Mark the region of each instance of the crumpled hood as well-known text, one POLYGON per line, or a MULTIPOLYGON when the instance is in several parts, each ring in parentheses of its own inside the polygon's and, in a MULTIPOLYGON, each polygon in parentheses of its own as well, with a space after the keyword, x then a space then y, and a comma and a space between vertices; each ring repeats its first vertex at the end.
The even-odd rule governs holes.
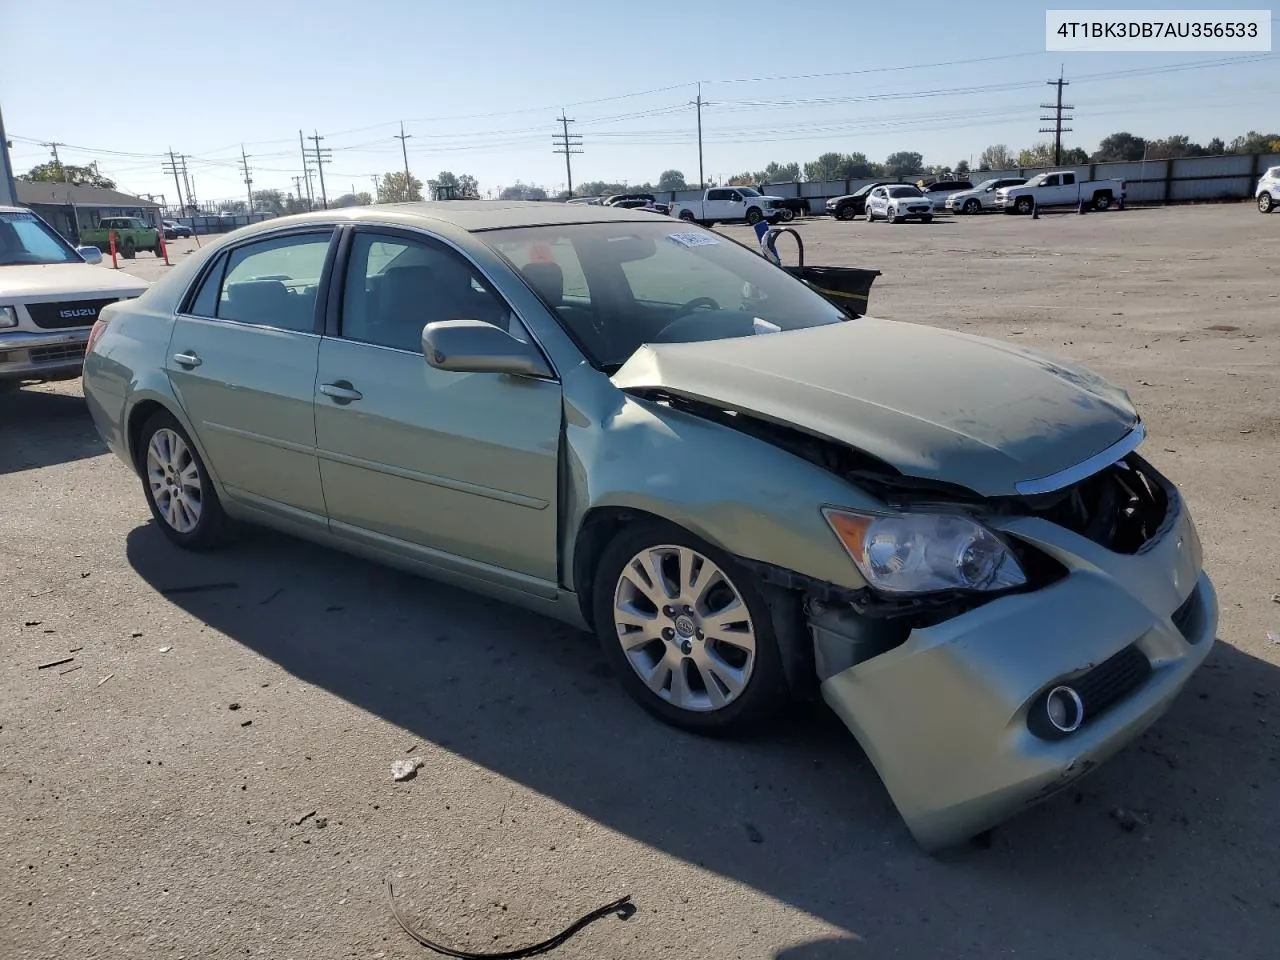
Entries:
POLYGON ((611 378, 623 390, 657 389, 787 424, 850 446, 888 462, 906 475, 958 484, 986 496, 1015 495, 1018 482, 1047 477, 1098 454, 1124 437, 1138 421, 1127 393, 1079 367, 997 341, 916 324, 865 318, 796 331, 705 342, 644 345, 611 378))
POLYGON ((78 299, 104 299, 110 297, 138 296, 148 288, 148 282, 132 275, 97 265, 82 263, 33 265, 0 265, 0 303, 59 300, 71 297, 78 299))

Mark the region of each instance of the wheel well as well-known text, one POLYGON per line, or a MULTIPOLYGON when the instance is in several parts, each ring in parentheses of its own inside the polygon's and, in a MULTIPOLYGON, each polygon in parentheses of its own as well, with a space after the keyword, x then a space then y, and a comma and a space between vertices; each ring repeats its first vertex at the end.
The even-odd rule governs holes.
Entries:
POLYGON ((130 414, 127 426, 127 440, 130 457, 136 472, 141 473, 139 444, 141 431, 146 422, 155 412, 166 409, 161 403, 151 400, 145 400, 136 405, 130 414))
POLYGON ((601 507, 590 510, 584 518, 575 539, 573 566, 573 584, 584 617, 590 624, 593 620, 593 601, 594 577, 599 559, 604 550, 623 527, 638 520, 659 520, 664 519, 645 511, 613 507, 601 507))

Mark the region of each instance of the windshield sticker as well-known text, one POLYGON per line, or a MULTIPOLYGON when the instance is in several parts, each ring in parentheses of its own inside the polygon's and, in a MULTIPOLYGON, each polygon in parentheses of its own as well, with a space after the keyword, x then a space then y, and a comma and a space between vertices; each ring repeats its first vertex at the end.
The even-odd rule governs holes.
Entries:
POLYGON ((696 233, 677 233, 668 235, 668 238, 687 247, 701 246, 706 245, 714 245, 719 243, 718 239, 708 234, 696 233))
POLYGON ((16 212, 5 212, 0 214, 0 222, 21 222, 34 221, 38 218, 32 213, 16 212))
POLYGON ((753 331, 756 335, 776 333, 782 330, 780 326, 758 317, 753 317, 753 331))

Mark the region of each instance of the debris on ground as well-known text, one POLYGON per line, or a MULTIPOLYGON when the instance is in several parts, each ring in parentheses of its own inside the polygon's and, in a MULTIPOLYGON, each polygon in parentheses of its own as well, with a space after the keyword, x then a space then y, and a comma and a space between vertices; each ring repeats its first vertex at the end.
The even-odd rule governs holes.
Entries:
POLYGON ((100 687, 113 677, 115 675, 112 673, 103 677, 96 685, 100 687))
POLYGON ((626 920, 635 914, 636 908, 628 894, 586 914, 559 933, 540 943, 512 950, 488 953, 465 951, 435 943, 410 926, 398 909, 391 880, 387 877, 385 884, 392 913, 403 930, 419 944, 438 953, 464 960, 517 960, 546 953, 562 945, 578 932, 590 924, 611 914, 616 914, 620 920, 626 920))
POLYGON ((240 723, 240 727, 247 727, 251 725, 253 721, 251 720, 246 720, 240 723))
POLYGON ((310 818, 316 816, 317 810, 313 810, 295 819, 293 822, 295 826, 300 826, 310 818))
POLYGON ((1133 832, 1139 828, 1147 826, 1149 822, 1145 814, 1138 811, 1127 810, 1123 808, 1117 807, 1110 810, 1110 816, 1124 832, 1133 832))
POLYGON ((73 654, 81 651, 84 649, 83 646, 78 646, 76 647, 69 648, 68 652, 73 654))
POLYGON ((418 769, 425 765, 422 757, 415 757, 407 760, 397 760, 393 762, 391 767, 392 777, 394 781, 402 781, 414 778, 418 769))
POLYGON ((62 658, 37 665, 37 669, 41 670, 63 665, 64 664, 72 662, 75 658, 72 656, 62 658))
POLYGON ((59 671, 60 676, 68 674, 82 668, 82 664, 77 664, 68 668, 68 669, 59 671))
POLYGON ((211 582, 207 583, 162 588, 158 591, 164 596, 226 590, 239 588, 239 584, 235 582, 211 582))
POLYGON ((242 708, 239 702, 233 702, 229 704, 228 709, 232 711, 236 711, 242 708))
POLYGON ((1280 634, 1270 631, 1268 631, 1266 635, 1268 640, 1269 641, 1274 644, 1280 644, 1280 634))
POLYGON ((165 653, 169 652, 172 648, 171 646, 165 646, 160 648, 159 648, 158 652, 165 653))

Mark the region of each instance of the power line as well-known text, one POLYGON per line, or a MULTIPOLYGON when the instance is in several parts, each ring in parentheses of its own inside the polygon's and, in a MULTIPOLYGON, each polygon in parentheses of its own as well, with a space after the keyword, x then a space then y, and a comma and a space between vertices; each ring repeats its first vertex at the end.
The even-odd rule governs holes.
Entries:
POLYGON ((584 150, 572 148, 582 146, 582 139, 580 135, 570 135, 567 124, 577 122, 566 118, 563 108, 557 122, 562 125, 562 133, 553 136, 553 141, 557 146, 553 153, 563 153, 565 157, 568 193, 571 198, 573 194, 573 188, 571 166, 571 154, 582 154, 584 150))
POLYGON ((1041 116, 1041 121, 1054 121, 1054 126, 1050 128, 1040 128, 1039 133, 1055 133, 1055 166, 1060 166, 1062 162, 1061 156, 1062 132, 1071 132, 1071 128, 1063 126, 1064 120, 1071 120, 1071 117, 1064 117, 1063 110, 1075 109, 1071 106, 1063 104, 1063 88, 1070 83, 1064 79, 1060 67, 1060 77, 1056 80, 1049 80, 1048 84, 1057 88, 1056 104, 1041 104, 1041 108, 1056 111, 1054 116, 1041 116))

